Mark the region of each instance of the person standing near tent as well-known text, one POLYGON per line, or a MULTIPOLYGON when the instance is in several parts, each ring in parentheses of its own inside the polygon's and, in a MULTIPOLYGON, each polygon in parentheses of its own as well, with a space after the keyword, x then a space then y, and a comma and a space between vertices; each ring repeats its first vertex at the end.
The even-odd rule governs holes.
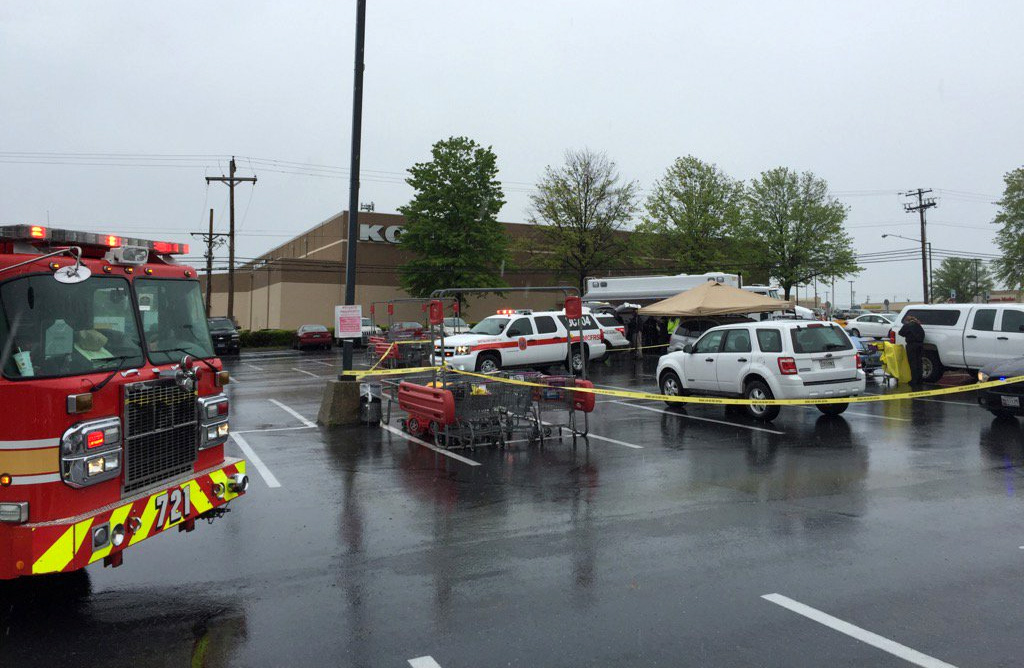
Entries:
POLYGON ((910 367, 911 377, 910 386, 913 390, 920 388, 922 381, 922 368, 923 348, 925 333, 918 319, 913 316, 907 316, 904 320, 898 335, 905 339, 908 362, 910 367))

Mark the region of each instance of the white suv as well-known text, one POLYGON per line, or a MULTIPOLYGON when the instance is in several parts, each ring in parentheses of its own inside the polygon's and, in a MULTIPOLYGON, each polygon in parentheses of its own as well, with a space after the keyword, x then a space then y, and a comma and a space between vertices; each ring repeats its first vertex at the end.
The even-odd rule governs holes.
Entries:
MULTIPOLYGON (((855 396, 865 391, 865 376, 858 353, 846 333, 836 324, 775 321, 720 326, 707 330, 699 340, 680 351, 662 355, 657 368, 657 376, 662 394, 673 396, 692 393, 742 397, 750 399, 793 399, 855 396)), ((745 408, 753 418, 772 421, 778 414, 781 407, 774 405, 750 405, 745 408)), ((820 412, 836 416, 846 410, 848 403, 818 404, 820 412)))
POLYGON ((438 364, 443 358, 445 363, 457 369, 490 373, 505 367, 520 366, 541 367, 559 363, 572 366, 575 373, 581 371, 585 359, 596 360, 606 355, 606 347, 600 327, 591 314, 585 309, 582 317, 583 331, 582 350, 579 341, 579 321, 567 318, 563 311, 533 312, 529 310, 504 311, 479 321, 468 333, 443 337, 444 349, 442 355, 441 340, 435 340, 435 359, 438 364), (573 341, 571 357, 569 353, 569 336, 573 341))

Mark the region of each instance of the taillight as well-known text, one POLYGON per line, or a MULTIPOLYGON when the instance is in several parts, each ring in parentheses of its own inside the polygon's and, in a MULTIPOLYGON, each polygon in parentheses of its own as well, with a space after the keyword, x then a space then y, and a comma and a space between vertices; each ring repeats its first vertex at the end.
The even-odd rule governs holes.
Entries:
POLYGON ((861 357, 859 353, 855 354, 856 368, 860 370, 863 366, 863 362, 861 357))
POLYGON ((625 335, 625 327, 617 327, 615 328, 620 334, 625 335))
POLYGON ((795 359, 791 357, 778 357, 778 366, 781 374, 786 375, 793 375, 797 374, 797 367, 795 359))
POLYGON ((890 343, 895 344, 896 342, 896 334, 894 330, 890 329, 888 334, 888 338, 890 343))
POLYGON ((103 430, 93 430, 95 431, 88 432, 86 436, 86 444, 88 449, 91 449, 103 446, 105 442, 105 435, 103 430))

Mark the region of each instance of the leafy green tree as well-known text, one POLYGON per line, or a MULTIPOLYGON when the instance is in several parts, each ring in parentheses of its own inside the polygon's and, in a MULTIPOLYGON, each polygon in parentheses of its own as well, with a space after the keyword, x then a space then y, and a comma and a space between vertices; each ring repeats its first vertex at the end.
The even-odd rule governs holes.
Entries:
POLYGON ((397 210, 406 218, 404 233, 400 238, 400 246, 414 254, 414 258, 398 269, 401 284, 410 295, 426 298, 434 289, 455 287, 498 288, 506 285, 500 274, 502 264, 508 257, 507 238, 496 216, 505 202, 501 185, 497 178, 496 156, 490 147, 483 147, 466 137, 452 137, 433 144, 431 161, 412 165, 406 182, 416 190, 412 200, 397 210))
POLYGON ((971 302, 975 296, 982 296, 993 289, 994 284, 990 270, 986 263, 980 260, 968 258, 945 258, 938 268, 934 270, 931 291, 933 301, 940 302, 952 299, 958 302, 971 302))
POLYGON ((857 273, 862 269, 857 266, 852 240, 843 227, 847 214, 846 206, 829 195, 827 182, 808 172, 798 173, 783 166, 764 172, 748 186, 741 235, 758 247, 758 264, 783 287, 785 299, 789 299, 794 285, 806 283, 816 276, 843 276, 857 273))
POLYGON ((736 237, 741 219, 744 192, 742 183, 731 178, 715 165, 690 155, 676 159, 661 178, 655 183, 646 201, 643 221, 637 229, 641 250, 646 254, 676 259, 681 270, 690 273, 724 270, 739 258, 740 248, 736 237))
POLYGON ((995 263, 995 275, 1009 290, 1019 290, 1024 288, 1024 167, 1020 167, 1004 175, 1004 190, 1003 197, 998 203, 1000 209, 995 218, 994 223, 1002 225, 995 240, 1002 253, 1002 258, 995 263))
POLYGON ((585 278, 596 270, 604 270, 629 263, 628 238, 622 232, 637 209, 637 183, 622 181, 614 162, 604 154, 585 149, 565 152, 565 165, 558 168, 548 166, 536 186, 537 192, 531 196, 530 222, 536 225, 524 246, 531 264, 572 278, 582 292, 585 287, 585 278))

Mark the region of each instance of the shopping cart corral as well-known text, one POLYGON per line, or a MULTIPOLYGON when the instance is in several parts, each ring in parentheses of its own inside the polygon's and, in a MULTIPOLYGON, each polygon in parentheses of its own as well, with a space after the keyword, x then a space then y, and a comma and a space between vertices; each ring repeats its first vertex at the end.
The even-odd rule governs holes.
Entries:
MULTIPOLYGON (((594 395, 571 392, 569 379, 561 376, 549 377, 536 372, 503 372, 486 378, 461 376, 450 373, 430 379, 414 380, 382 381, 382 391, 387 403, 384 420, 388 422, 396 405, 406 415, 398 420, 400 426, 413 436, 431 441, 439 447, 453 449, 506 444, 512 440, 543 441, 553 436, 587 435, 587 413, 593 411, 594 395)), ((576 386, 590 386, 586 381, 575 380, 576 386)))

